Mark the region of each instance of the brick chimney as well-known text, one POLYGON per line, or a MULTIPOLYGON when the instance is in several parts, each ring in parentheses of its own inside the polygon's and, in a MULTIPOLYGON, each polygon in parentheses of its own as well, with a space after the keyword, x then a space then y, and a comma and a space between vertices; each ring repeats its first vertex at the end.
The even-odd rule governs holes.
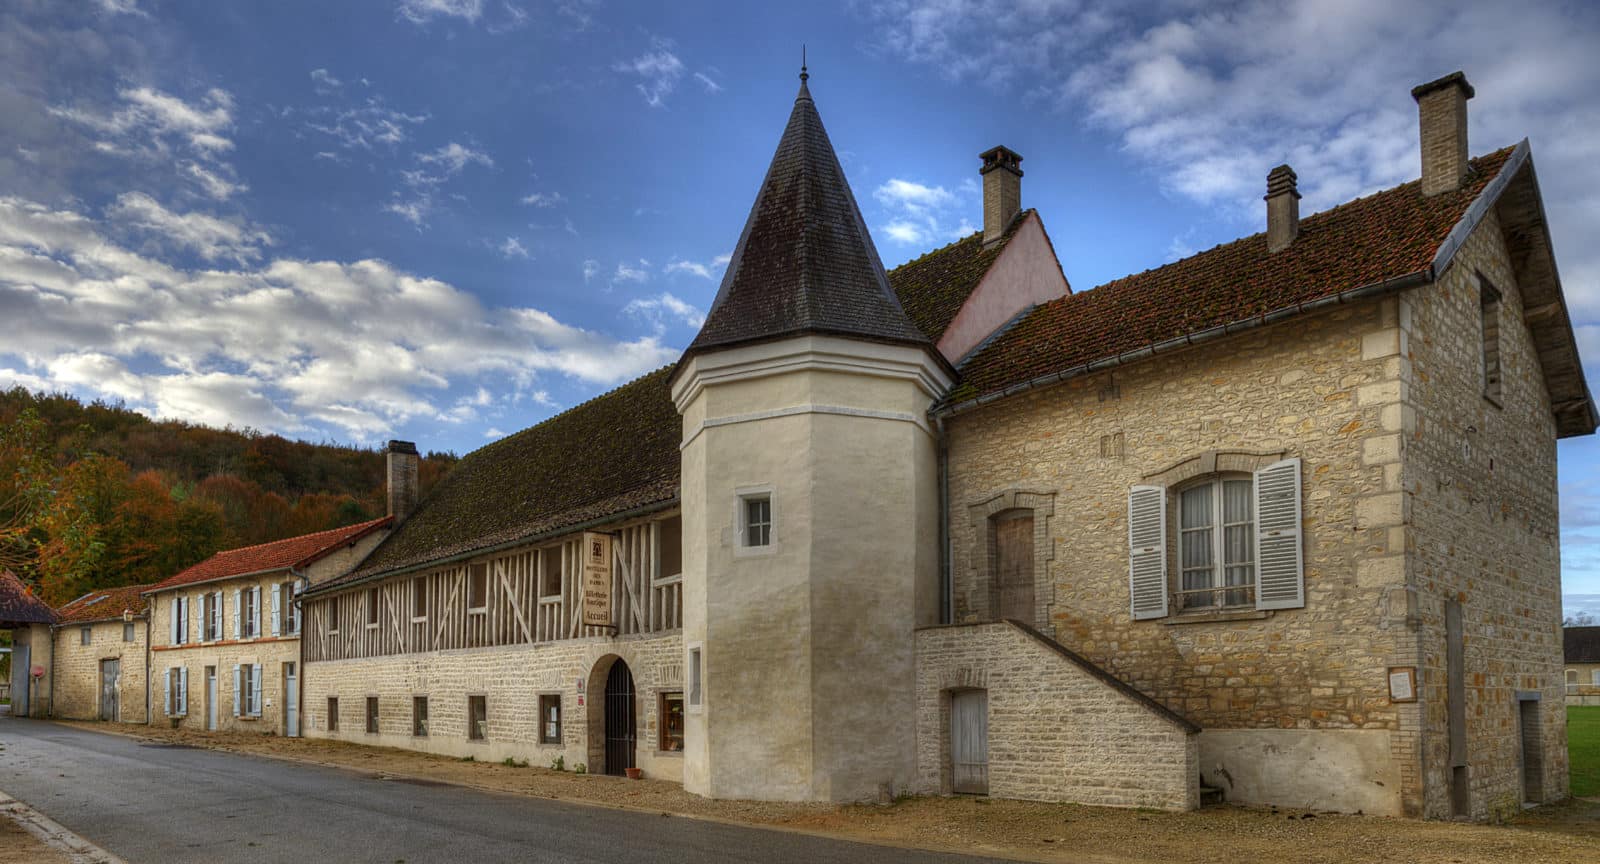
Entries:
POLYGON ((1430 196, 1459 189, 1468 169, 1467 116, 1466 102, 1476 94, 1460 70, 1438 79, 1413 88, 1412 94, 1419 107, 1421 156, 1421 178, 1423 195, 1430 196))
POLYGON ((1023 175, 1020 165, 1023 157, 1003 146, 998 146, 979 155, 983 162, 980 173, 983 177, 984 246, 987 247, 1000 239, 1021 209, 1020 194, 1020 181, 1023 175))
POLYGON ((415 509, 418 496, 418 479, 419 455, 414 442, 391 440, 388 444, 386 457, 388 512, 398 523, 415 509))
POLYGON ((1301 197, 1297 190, 1297 176, 1289 165, 1284 164, 1271 169, 1267 179, 1267 192, 1264 197, 1267 204, 1267 237, 1269 253, 1276 253, 1290 246, 1297 237, 1299 228, 1298 201, 1301 197))

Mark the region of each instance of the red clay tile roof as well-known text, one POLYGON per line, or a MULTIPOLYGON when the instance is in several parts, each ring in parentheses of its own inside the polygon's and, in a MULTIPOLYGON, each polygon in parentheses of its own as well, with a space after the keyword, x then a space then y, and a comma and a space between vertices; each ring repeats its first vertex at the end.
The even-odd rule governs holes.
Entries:
POLYGON ((60 607, 57 612, 60 623, 87 623, 121 618, 125 609, 132 610, 135 615, 142 615, 147 609, 147 600, 140 594, 154 588, 154 585, 134 585, 93 591, 60 607))
POLYGON ((1568 663, 1600 663, 1600 626, 1563 627, 1564 661, 1568 663))
POLYGON ((547 535, 616 514, 671 503, 678 496, 682 423, 670 395, 668 376, 673 367, 665 367, 465 456, 419 505, 351 574, 324 582, 309 590, 320 590, 477 551, 547 535))
POLYGON ((1167 341, 1358 288, 1426 271, 1438 249, 1475 199, 1501 169, 1515 148, 1507 148, 1471 161, 1474 171, 1460 190, 1424 198, 1417 180, 1302 219, 1298 238, 1285 251, 1269 254, 1264 232, 1229 243, 1163 267, 1133 275, 1041 305, 970 358, 960 369, 962 381, 943 402, 948 405, 1001 393, 1010 387, 1167 341))
POLYGON ((0 570, 0 627, 28 624, 47 624, 56 622, 56 615, 50 607, 35 595, 21 580, 8 570, 0 570))
POLYGON ((147 589, 152 592, 230 577, 305 566, 331 552, 389 524, 390 516, 375 520, 258 545, 223 551, 147 589))
POLYGON ((916 326, 934 342, 939 340, 990 267, 1013 238, 1017 230, 1034 211, 1030 209, 1018 214, 998 241, 988 248, 984 248, 982 230, 939 249, 931 251, 888 272, 888 279, 906 314, 916 326))

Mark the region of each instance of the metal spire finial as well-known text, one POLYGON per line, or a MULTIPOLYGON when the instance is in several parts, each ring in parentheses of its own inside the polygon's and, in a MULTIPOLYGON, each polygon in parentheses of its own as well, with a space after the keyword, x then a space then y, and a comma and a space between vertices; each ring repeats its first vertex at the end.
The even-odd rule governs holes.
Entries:
POLYGON ((799 76, 802 82, 808 81, 809 75, 807 70, 806 57, 806 47, 804 43, 802 45, 802 68, 799 76))

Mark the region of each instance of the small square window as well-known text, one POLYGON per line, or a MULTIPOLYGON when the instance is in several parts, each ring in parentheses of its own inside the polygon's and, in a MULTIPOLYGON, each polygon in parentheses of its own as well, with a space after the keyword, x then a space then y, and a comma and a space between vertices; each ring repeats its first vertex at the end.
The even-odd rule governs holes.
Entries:
POLYGON ((562 744, 561 718, 561 697, 557 694, 544 694, 539 697, 540 738, 540 744, 562 744))
POLYGON ((125 622, 123 628, 123 641, 128 642, 132 642, 136 640, 135 631, 135 624, 132 622, 125 622))
POLYGON ((487 740, 487 720, 486 697, 482 695, 468 696, 468 736, 470 740, 487 740))
POLYGON ((327 700, 327 727, 329 732, 338 731, 339 727, 339 701, 337 697, 329 697, 327 700))
POLYGON ((741 496, 741 542, 744 547, 768 547, 771 542, 772 520, 772 505, 770 493, 741 496))
POLYGON ((471 564, 469 568, 468 591, 468 609, 473 610, 484 610, 487 605, 488 583, 488 563, 471 564))
POLYGON ((415 696, 413 700, 413 735, 417 737, 426 737, 428 733, 428 698, 424 696, 415 696))
POLYGON ((377 696, 368 696, 366 699, 366 732, 372 734, 377 734, 379 731, 379 701, 377 696))
POLYGON ((366 625, 369 627, 378 627, 380 616, 380 589, 375 587, 368 590, 367 594, 366 613, 366 625))
POLYGON ((80 644, 84 646, 90 645, 92 640, 92 628, 87 626, 80 629, 80 644))
POLYGON ((413 613, 412 614, 413 620, 425 619, 427 615, 427 577, 414 577, 411 581, 413 613))
POLYGON ((681 752, 684 748, 684 694, 680 691, 662 693, 660 697, 659 713, 660 719, 660 735, 659 750, 671 752, 681 752))

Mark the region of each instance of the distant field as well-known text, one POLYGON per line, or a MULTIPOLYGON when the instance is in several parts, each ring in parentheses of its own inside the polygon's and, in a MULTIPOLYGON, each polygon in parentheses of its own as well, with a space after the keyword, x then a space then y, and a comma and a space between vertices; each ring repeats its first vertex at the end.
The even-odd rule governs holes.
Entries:
POLYGON ((1567 707, 1571 789, 1572 795, 1582 797, 1600 796, 1600 706, 1567 707))

